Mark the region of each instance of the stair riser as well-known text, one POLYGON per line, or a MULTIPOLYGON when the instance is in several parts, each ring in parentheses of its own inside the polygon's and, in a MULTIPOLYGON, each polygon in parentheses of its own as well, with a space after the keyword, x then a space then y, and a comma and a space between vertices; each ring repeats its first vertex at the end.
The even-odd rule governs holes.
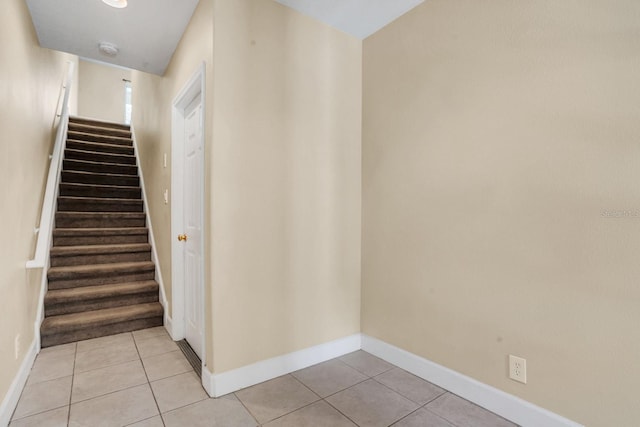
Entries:
POLYGON ((91 163, 68 159, 63 160, 63 169, 66 171, 77 171, 98 173, 115 174, 128 175, 137 176, 138 173, 137 166, 129 165, 119 165, 96 163, 91 163))
POLYGON ((146 251, 144 252, 133 252, 113 254, 84 255, 66 256, 51 256, 50 261, 51 267, 66 266, 72 266, 94 264, 103 264, 123 262, 150 261, 151 259, 151 251, 146 251))
POLYGON ((90 174, 67 171, 63 171, 61 181, 63 183, 77 183, 84 184, 107 185, 139 187, 139 177, 135 176, 118 176, 99 174, 90 174))
POLYGON ((124 138, 131 138, 131 132, 123 129, 111 128, 100 126, 99 125, 100 129, 96 129, 96 128, 90 125, 84 125, 77 123, 71 123, 70 121, 68 129, 71 131, 74 131, 88 133, 97 133, 101 135, 116 136, 124 138))
POLYGON ((68 314, 101 309, 118 307, 139 304, 157 302, 159 301, 158 290, 151 292, 144 292, 119 296, 116 297, 89 299, 82 301, 77 301, 66 303, 51 304, 45 303, 45 317, 50 316, 68 314))
POLYGON ((68 149, 65 152, 65 159, 74 160, 82 160, 96 162, 101 162, 114 164, 131 165, 136 165, 136 157, 113 154, 100 153, 96 152, 76 151, 68 149))
POLYGON ((155 276, 155 272, 153 271, 144 271, 122 274, 113 273, 90 277, 84 277, 61 279, 53 279, 49 278, 49 284, 48 289, 52 290, 59 289, 67 289, 71 288, 101 285, 118 283, 131 282, 150 280, 154 280, 155 276))
POLYGON ((47 334, 42 334, 41 343, 42 348, 84 340, 99 337, 159 326, 163 325, 163 316, 156 316, 148 318, 111 324, 97 327, 93 326, 85 329, 70 331, 65 333, 47 334))
POLYGON ((61 228, 114 228, 137 227, 145 227, 145 217, 137 218, 110 218, 98 216, 94 218, 80 218, 65 216, 62 214, 56 214, 56 227, 61 228))
POLYGON ((110 122, 103 122, 95 120, 83 118, 75 117, 70 117, 69 122, 71 124, 76 124, 92 126, 104 128, 124 130, 125 131, 129 131, 131 126, 123 124, 110 122))
POLYGON ((67 137, 69 139, 84 141, 99 143, 105 143, 114 145, 133 146, 133 143, 131 139, 125 139, 121 138, 82 133, 77 132, 69 131, 67 137))
POLYGON ((146 235, 124 235, 102 236, 67 236, 53 237, 53 246, 78 246, 87 245, 110 244, 125 244, 144 243, 148 243, 148 236, 146 235))
POLYGON ((116 188, 72 185, 63 183, 60 186, 60 196, 85 197, 113 198, 128 199, 141 199, 141 189, 133 187, 131 188, 116 188))
POLYGON ((143 212, 143 202, 140 200, 120 200, 116 202, 108 200, 101 200, 89 199, 85 200, 69 199, 58 199, 58 211, 61 212, 143 212))
POLYGON ((125 146, 104 144, 97 144, 86 142, 68 140, 66 146, 66 148, 70 149, 86 151, 98 152, 114 154, 129 155, 134 155, 134 148, 125 146))

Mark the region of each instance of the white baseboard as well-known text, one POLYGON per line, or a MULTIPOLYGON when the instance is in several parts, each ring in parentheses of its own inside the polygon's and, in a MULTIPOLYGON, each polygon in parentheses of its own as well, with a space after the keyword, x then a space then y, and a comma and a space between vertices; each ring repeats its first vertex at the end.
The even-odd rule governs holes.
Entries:
POLYGON ((560 416, 524 400, 423 358, 369 336, 362 334, 362 350, 372 354, 417 376, 433 383, 449 391, 524 427, 585 427, 580 424, 560 416))
POLYGON ((204 388, 210 396, 217 397, 299 370, 361 349, 361 334, 356 334, 326 343, 284 355, 262 361, 220 374, 213 374, 204 367, 202 378, 204 388))
POLYGON ((173 330, 173 326, 172 319, 168 314, 168 311, 165 307, 164 314, 164 326, 167 331, 171 337, 173 341, 177 341, 181 339, 180 338, 176 338, 173 330))
POLYGON ((7 426, 9 423, 27 381, 28 377, 37 355, 37 343, 35 339, 31 344, 26 354, 18 372, 15 377, 5 397, 0 405, 0 426, 7 426))

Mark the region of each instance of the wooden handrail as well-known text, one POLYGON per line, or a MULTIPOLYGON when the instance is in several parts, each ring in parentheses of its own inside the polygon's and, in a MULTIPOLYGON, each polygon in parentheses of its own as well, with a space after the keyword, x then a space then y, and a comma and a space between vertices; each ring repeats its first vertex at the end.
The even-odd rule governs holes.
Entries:
POLYGON ((26 269, 43 268, 47 265, 47 259, 50 252, 52 231, 57 203, 56 202, 60 177, 60 173, 63 157, 64 149, 66 145, 67 129, 69 117, 69 110, 68 106, 74 68, 74 63, 69 61, 69 65, 66 78, 63 83, 64 93, 56 137, 50 163, 45 193, 43 201, 39 226, 36 230, 38 234, 34 258, 26 263, 26 269))

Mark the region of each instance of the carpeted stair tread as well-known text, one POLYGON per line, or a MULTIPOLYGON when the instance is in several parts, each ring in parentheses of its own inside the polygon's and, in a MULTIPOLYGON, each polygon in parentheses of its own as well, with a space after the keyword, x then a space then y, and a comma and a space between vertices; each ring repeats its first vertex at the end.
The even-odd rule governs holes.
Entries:
POLYGON ((65 151, 65 159, 81 160, 112 164, 125 165, 136 165, 136 159, 134 155, 117 154, 113 153, 101 152, 87 151, 67 148, 65 151))
POLYGON ((56 246, 51 249, 50 256, 50 263, 51 267, 104 264, 110 263, 113 264, 124 262, 138 262, 151 260, 151 245, 147 243, 133 243, 131 244, 100 244, 86 245, 64 246, 56 246))
POLYGON ((106 128, 112 128, 126 130, 130 130, 130 125, 125 124, 121 123, 111 122, 95 119, 82 117, 72 116, 69 118, 69 122, 75 124, 82 124, 90 126, 106 128))
POLYGON ((147 252, 151 250, 151 245, 147 243, 140 244, 120 244, 98 245, 87 245, 52 247, 51 251, 51 256, 65 256, 82 255, 95 254, 118 253, 147 252))
POLYGON ((103 227, 99 228, 58 228, 53 231, 54 236, 62 237, 89 236, 87 235, 95 236, 118 235, 147 235, 148 231, 146 227, 116 227, 110 228, 103 227))
POLYGON ((68 129, 72 131, 80 132, 114 136, 118 136, 126 138, 131 138, 131 131, 128 129, 123 129, 111 127, 107 127, 96 124, 88 124, 69 122, 68 129))
POLYGON ((155 270, 154 262, 149 261, 141 262, 127 262, 73 266, 51 267, 48 272, 48 277, 50 281, 55 280, 59 280, 71 278, 77 278, 90 277, 114 273, 120 273, 137 272, 143 270, 155 270))
POLYGON ((41 332, 43 336, 52 334, 63 331, 70 331, 82 329, 122 322, 159 316, 163 316, 163 309, 161 303, 155 302, 156 303, 139 304, 121 307, 111 308, 78 313, 47 317, 42 323, 41 332))
POLYGON ((67 139, 79 140, 83 141, 96 142, 111 144, 128 146, 132 146, 133 142, 131 138, 126 138, 117 136, 101 135, 90 133, 84 132, 68 131, 67 139))
POLYGON ((111 144, 68 139, 67 141, 66 148, 70 149, 94 152, 104 152, 117 154, 134 155, 134 147, 132 146, 117 145, 111 144))
POLYGON ((107 228, 144 227, 146 224, 146 215, 142 212, 56 212, 56 226, 58 229, 67 228, 94 228, 103 227, 107 228))
POLYGON ((148 243, 148 231, 146 227, 125 227, 123 228, 56 228, 53 232, 53 243, 54 247, 86 245, 123 244, 148 243))
POLYGON ((143 212, 143 201, 139 199, 105 198, 87 197, 82 197, 60 196, 58 199, 58 210, 60 213, 65 212, 143 212))
POLYGON ((65 171, 79 171, 101 173, 103 173, 138 176, 138 170, 136 165, 117 164, 76 159, 63 159, 63 167, 65 171))
POLYGON ((45 297, 45 304, 56 304, 76 302, 80 302, 84 300, 107 298, 117 296, 121 296, 130 295, 138 293, 151 292, 158 292, 159 284, 153 280, 148 281, 132 282, 103 285, 97 286, 81 287, 48 291, 45 297))
POLYGON ((63 169, 61 183, 75 183, 101 185, 114 185, 126 187, 139 187, 140 185, 139 177, 137 176, 119 174, 101 173, 82 171, 74 171, 64 170, 63 169))
POLYGON ((63 183, 60 184, 59 196, 86 197, 115 198, 132 199, 141 199, 141 187, 110 185, 104 185, 77 183, 63 183))

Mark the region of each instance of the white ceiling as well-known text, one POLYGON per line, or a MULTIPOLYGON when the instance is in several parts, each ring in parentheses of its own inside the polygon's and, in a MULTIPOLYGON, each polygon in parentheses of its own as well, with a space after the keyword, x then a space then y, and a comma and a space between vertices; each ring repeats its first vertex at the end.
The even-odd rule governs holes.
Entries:
POLYGON ((112 8, 99 0, 27 0, 28 5, 41 46, 74 54, 78 56, 161 75, 163 75, 199 0, 130 0, 127 8, 121 9, 112 8), (113 58, 100 53, 97 46, 102 42, 109 42, 118 46, 120 52, 113 58))
POLYGON ((275 0, 282 4, 354 36, 358 38, 363 39, 369 36, 420 4, 425 0, 275 0))
MULTIPOLYGON (((129 0, 129 6, 123 9, 112 8, 99 0, 26 0, 41 46, 78 55, 80 57, 157 74, 163 75, 199 0, 129 0), (102 41, 114 44, 119 48, 119 52, 114 58, 103 54, 97 48, 102 41)), ((275 0, 282 4, 361 39, 367 37, 418 5, 425 0, 275 0)))

